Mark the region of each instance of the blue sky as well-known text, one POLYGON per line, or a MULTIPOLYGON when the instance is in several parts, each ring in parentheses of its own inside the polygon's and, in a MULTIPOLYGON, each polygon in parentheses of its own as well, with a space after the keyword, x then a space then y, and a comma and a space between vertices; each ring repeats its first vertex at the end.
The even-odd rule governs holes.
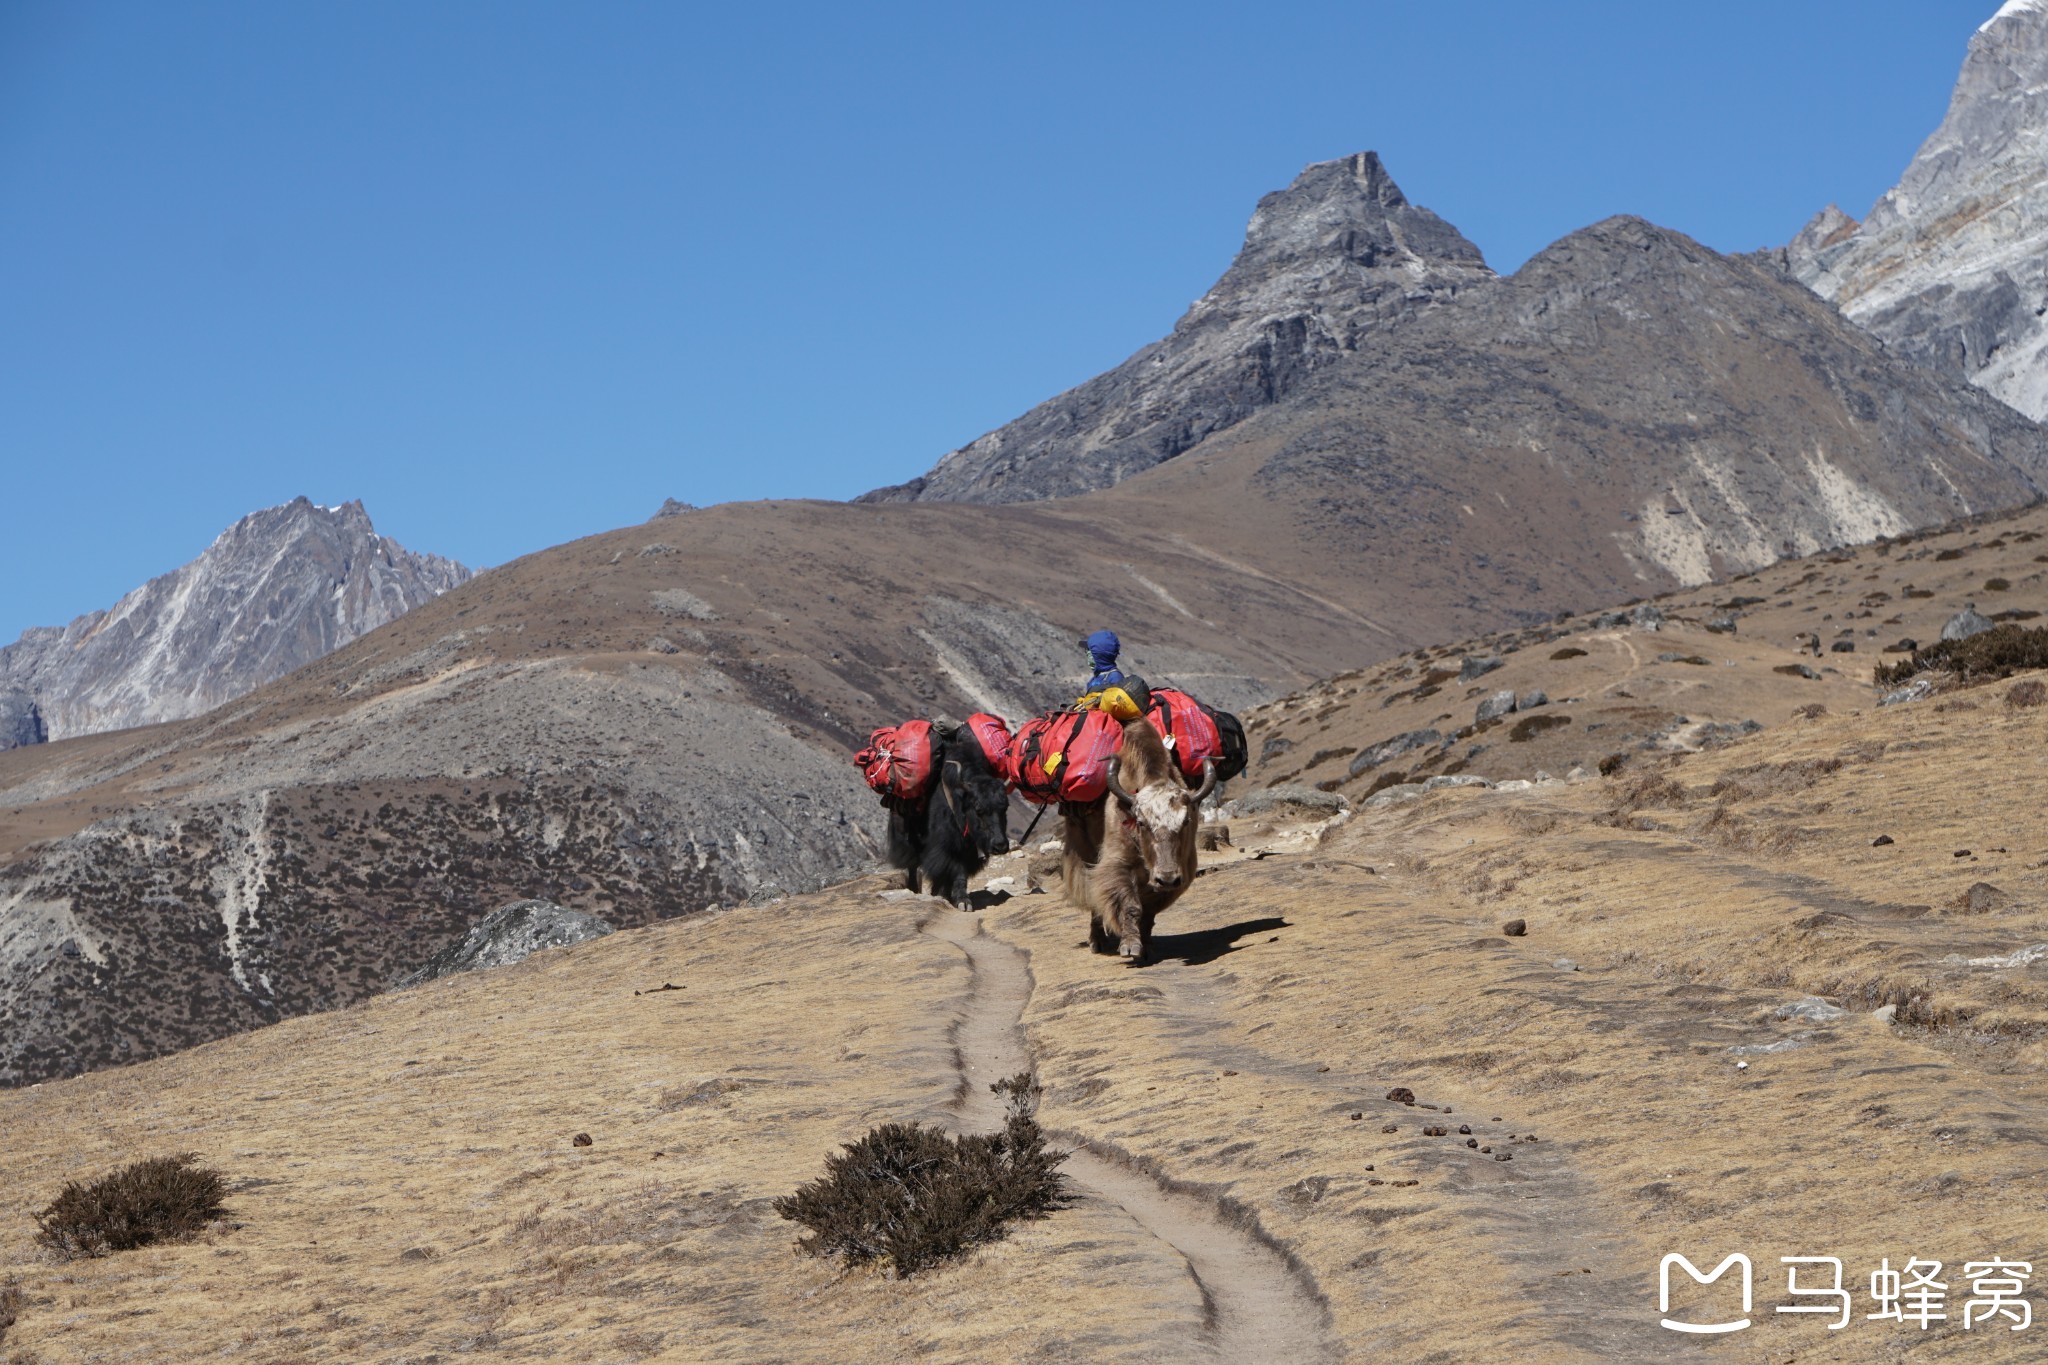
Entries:
POLYGON ((324 0, 0 0, 0 643, 32 624, 58 624, 191 557, 237 515, 304 493, 323 503, 361 496, 386 535, 481 566, 645 517, 662 501, 849 495, 920 472, 938 456, 1159 337, 1228 264, 1253 203, 1309 162, 1375 148, 1411 197, 1457 224, 1504 271, 1569 231, 1616 212, 1638 213, 1729 251, 1780 243, 1830 199, 1861 216, 1939 120, 1969 37, 1995 0, 1774 0, 1290 4, 760 5, 324 0))

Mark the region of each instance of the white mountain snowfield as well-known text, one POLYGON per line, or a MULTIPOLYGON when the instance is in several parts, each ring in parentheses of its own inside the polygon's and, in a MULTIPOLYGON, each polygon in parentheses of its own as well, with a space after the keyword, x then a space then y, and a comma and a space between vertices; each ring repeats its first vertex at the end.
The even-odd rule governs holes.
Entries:
POLYGON ((2012 16, 2041 11, 2048 6, 2048 0, 2006 0, 2005 4, 1989 19, 1979 26, 1978 32, 1982 33, 2000 20, 2012 16))

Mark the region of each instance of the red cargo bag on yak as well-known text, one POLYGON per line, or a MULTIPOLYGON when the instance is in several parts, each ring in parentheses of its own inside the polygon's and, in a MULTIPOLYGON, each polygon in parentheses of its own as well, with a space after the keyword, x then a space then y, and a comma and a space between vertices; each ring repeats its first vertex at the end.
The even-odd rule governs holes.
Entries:
POLYGON ((1091 710, 1083 712, 1054 712, 1026 722, 1018 729, 1013 746, 1015 788, 1024 799, 1040 806, 1057 802, 1089 802, 1102 798, 1107 792, 1107 761, 1119 751, 1123 736, 1122 724, 1106 712, 1091 710))
POLYGON ((1006 722, 998 715, 982 712, 970 715, 964 725, 979 745, 993 771, 1007 782, 1014 782, 1013 737, 1006 722))
POLYGON ((871 733, 869 745, 854 756, 870 788, 886 798, 917 800, 928 794, 933 778, 933 739, 931 721, 915 718, 892 727, 878 728, 871 733))
POLYGON ((1172 688, 1153 688, 1147 718, 1162 737, 1185 778, 1192 783, 1200 783, 1205 760, 1217 761, 1219 779, 1223 777, 1224 751, 1221 735, 1216 722, 1205 707, 1189 694, 1172 688))

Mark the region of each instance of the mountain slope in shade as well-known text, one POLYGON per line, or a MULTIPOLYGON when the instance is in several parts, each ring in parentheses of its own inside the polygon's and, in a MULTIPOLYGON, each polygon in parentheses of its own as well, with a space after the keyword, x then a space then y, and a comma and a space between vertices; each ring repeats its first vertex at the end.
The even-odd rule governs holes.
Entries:
MULTIPOLYGON (((44 738, 55 739, 194 716, 248 692, 331 652, 467 580, 471 571, 448 559, 407 550, 376 533, 360 501, 324 508, 304 498, 251 514, 227 529, 197 559, 132 591, 111 608, 79 617, 65 627, 32 629, 0 652, 0 715, 34 712, 44 738)), ((0 748, 36 739, 35 724, 0 721, 0 748)))
POLYGON ((1946 116, 1892 189, 1860 225, 1831 204, 1782 251, 1783 262, 1798 278, 1904 354, 1977 384, 2031 417, 2048 417, 2048 9, 2030 0, 2011 0, 1973 38, 1946 116))
POLYGON ((923 478, 865 495, 868 500, 1011 502, 1072 495, 1108 486, 1170 458, 1278 401, 1366 336, 1397 326, 1492 276, 1477 248, 1437 215, 1408 201, 1374 152, 1367 152, 1307 167, 1290 186, 1259 201, 1234 264, 1165 337, 1121 364, 945 457, 923 478))

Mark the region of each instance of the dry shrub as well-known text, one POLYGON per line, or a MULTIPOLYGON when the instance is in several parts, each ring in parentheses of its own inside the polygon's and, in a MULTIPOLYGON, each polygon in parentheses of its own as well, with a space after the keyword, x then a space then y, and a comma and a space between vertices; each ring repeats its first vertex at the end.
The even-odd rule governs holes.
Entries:
POLYGON ((2008 579, 2001 577, 1994 577, 1986 580, 1983 586, 1985 591, 2002 592, 2010 590, 2012 585, 2008 579))
POLYGON ((1629 755, 1625 752, 1616 752, 1603 757, 1597 765, 1600 775, 1604 777, 1611 777, 1628 763, 1629 755))
POLYGON ((1369 797, 1389 787, 1406 783, 1409 779, 1409 774, 1403 770, 1381 773, 1369 786, 1363 794, 1363 797, 1369 797))
POLYGON ((1571 719, 1566 716, 1546 713, 1527 716, 1517 722, 1511 729, 1507 737, 1510 742, 1526 742, 1548 730, 1571 725, 1571 719))
POLYGON ((1068 1154, 1048 1148, 1032 1113, 1041 1090, 1025 1073, 990 1087, 1007 1096, 1008 1114, 1002 1132, 954 1137, 916 1123, 881 1125, 826 1160, 826 1175, 774 1203, 778 1214, 809 1229, 798 1245, 807 1255, 840 1255, 853 1264, 887 1259, 901 1278, 1002 1237, 1011 1221, 1042 1217, 1066 1203, 1065 1183, 1057 1168, 1068 1154))
POLYGON ((1585 649, 1574 646, 1566 646, 1553 652, 1549 657, 1551 661, 1563 661, 1579 657, 1584 657, 1589 653, 1585 649))
POLYGON ((222 1214, 226 1191, 223 1174, 198 1164, 196 1153, 144 1159, 93 1181, 67 1183, 52 1204, 36 1215, 37 1240, 65 1258, 91 1257, 192 1236, 222 1214))
POLYGON ((18 1320, 18 1315, 23 1299, 23 1294, 18 1284, 11 1282, 0 1285, 0 1343, 4 1343, 7 1332, 18 1320))
POLYGON ((2028 709, 2038 707, 2048 700, 2048 686, 2036 679, 2028 679, 2015 684, 2005 695, 2005 705, 2012 709, 2028 709))
POLYGON ((1710 795, 1736 801, 1794 793, 1805 790, 1844 766, 1844 760, 1838 757, 1797 760, 1775 764, 1761 764, 1735 769, 1716 780, 1710 789, 1710 795))
POLYGON ((1895 686, 1924 671, 1946 672, 1964 681, 1983 678, 2004 678, 2018 671, 2048 668, 2048 627, 2026 627, 2006 623, 1962 640, 1941 641, 1915 652, 1897 664, 1876 666, 1874 679, 1879 686, 1895 686))
POLYGON ((1617 802, 1611 814, 1615 817, 1622 817, 1644 808, 1654 806, 1682 806, 1687 798, 1687 789, 1683 784, 1667 777, 1662 772, 1648 772, 1617 782, 1616 791, 1617 802))
POLYGON ((1812 720, 1821 718, 1828 714, 1828 709, 1823 703, 1810 703, 1797 708, 1794 714, 1803 719, 1812 720))

